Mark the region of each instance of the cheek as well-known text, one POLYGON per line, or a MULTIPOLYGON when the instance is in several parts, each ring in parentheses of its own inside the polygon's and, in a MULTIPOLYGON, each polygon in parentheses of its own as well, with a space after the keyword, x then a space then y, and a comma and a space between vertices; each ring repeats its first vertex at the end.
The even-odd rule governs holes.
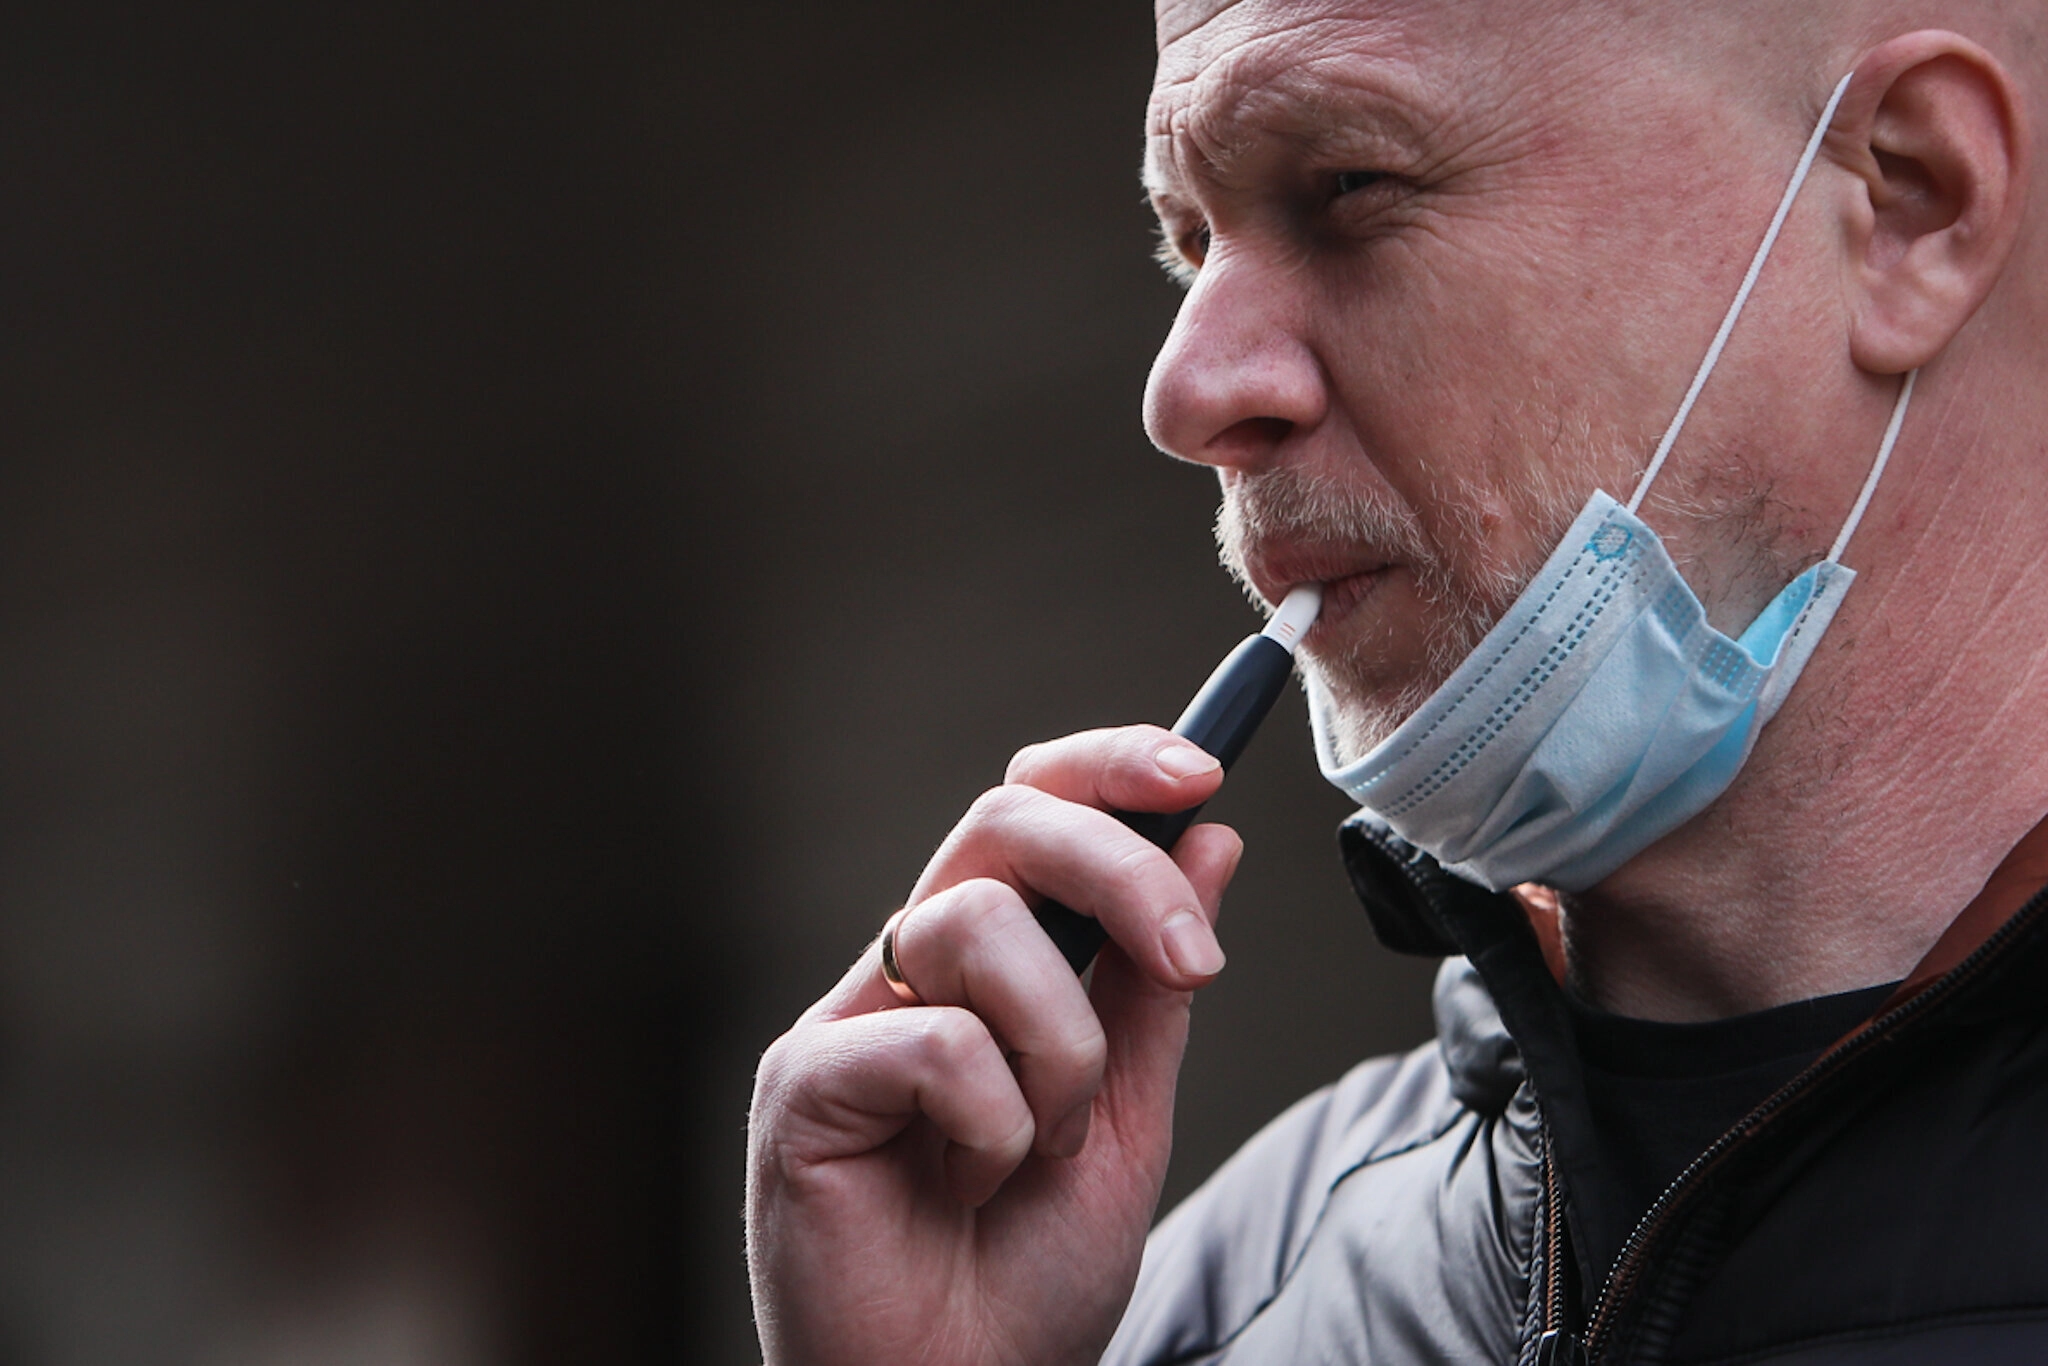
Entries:
POLYGON ((1555 412, 1568 411, 1600 368, 1601 339, 1608 331, 1581 290, 1539 267, 1531 239, 1490 224, 1457 224, 1376 245, 1356 260, 1334 262, 1319 283, 1322 316, 1316 331, 1333 390, 1366 452, 1399 488, 1420 495, 1441 480, 1506 483, 1565 433, 1555 430, 1555 412))
POLYGON ((1416 512, 1441 554, 1447 578, 1490 583, 1534 571, 1596 486, 1626 500, 1719 320, 1719 306, 1700 289, 1701 250, 1666 216, 1637 211, 1646 185, 1600 182, 1591 168, 1553 161, 1502 170, 1480 190, 1440 201, 1450 205, 1384 237, 1322 258, 1317 283, 1316 346, 1360 453, 1416 512))
POLYGON ((1527 281, 1511 262, 1485 281, 1475 279, 1476 271, 1455 282, 1436 272, 1402 275, 1369 291, 1332 286, 1324 297, 1353 300, 1333 318, 1332 334, 1343 339, 1329 350, 1332 388, 1364 456, 1416 515, 1449 583, 1484 583, 1491 601, 1501 579, 1541 563, 1599 476, 1596 455, 1617 445, 1606 424, 1579 409, 1582 388, 1558 376, 1561 338, 1540 324, 1543 307, 1529 307, 1527 281))

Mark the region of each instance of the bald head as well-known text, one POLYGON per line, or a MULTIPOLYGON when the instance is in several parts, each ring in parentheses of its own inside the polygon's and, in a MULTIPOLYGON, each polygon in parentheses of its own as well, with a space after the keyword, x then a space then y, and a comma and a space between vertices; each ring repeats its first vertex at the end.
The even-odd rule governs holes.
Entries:
MULTIPOLYGON (((1596 23, 1686 24, 1695 33, 1714 27, 1747 33, 1758 48, 1798 39, 1824 39, 1831 34, 1856 43, 1922 26, 1956 28, 1976 36, 2022 40, 2039 37, 2045 23, 2039 7, 2026 0, 1838 0, 1825 6, 1788 6, 1777 0, 1731 0, 1713 5, 1686 4, 1671 0, 1531 0, 1530 4, 1447 6, 1443 0, 1418 0, 1399 6, 1374 0, 1340 0, 1325 7, 1292 5, 1297 12, 1324 8, 1328 13, 1367 16, 1398 8, 1479 10, 1485 22, 1528 28, 1589 17, 1596 23)), ((1255 0, 1158 0, 1155 11, 1158 35, 1162 46, 1232 11, 1255 8, 1255 0)))
MULTIPOLYGON (((1860 53, 1893 36, 1923 28, 1953 30, 1983 45, 2029 84, 2048 76, 2048 8, 2030 0, 1837 0, 1825 5, 1788 5, 1779 0, 1726 0, 1708 5, 1659 0, 1540 0, 1514 4, 1448 4, 1443 0, 1312 0, 1275 6, 1270 0, 1159 0, 1155 7, 1158 42, 1162 51, 1200 32, 1249 32, 1282 24, 1351 21, 1407 28, 1418 25, 1471 38, 1487 35, 1507 41, 1474 47, 1539 51, 1593 42, 1604 61, 1624 61, 1656 49, 1681 56, 1687 65, 1766 92, 1784 92, 1803 73, 1846 71, 1860 53)), ((2038 118, 2048 101, 2035 101, 2038 118)))

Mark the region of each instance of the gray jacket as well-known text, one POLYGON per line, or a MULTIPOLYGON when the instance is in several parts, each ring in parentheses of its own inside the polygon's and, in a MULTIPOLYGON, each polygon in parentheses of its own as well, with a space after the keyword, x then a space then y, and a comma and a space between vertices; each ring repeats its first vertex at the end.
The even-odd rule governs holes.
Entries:
POLYGON ((1599 1156, 1581 1105, 1569 1014, 1516 903, 1456 880, 1370 822, 1355 818, 1342 832, 1348 868, 1382 939, 1411 952, 1450 952, 1434 994, 1439 1040, 1403 1056, 1369 1061, 1276 1119, 1154 1230, 1132 1303, 1104 1363, 1568 1363, 1653 1362, 1778 1364, 2048 1362, 2048 1184, 2041 1153, 2048 1122, 2048 895, 2038 896, 1937 983, 1884 1011, 1801 1073, 1703 1153, 1644 1217, 1613 1267, 1585 1265, 1571 1239, 1574 1172, 1584 1188, 1599 1156))

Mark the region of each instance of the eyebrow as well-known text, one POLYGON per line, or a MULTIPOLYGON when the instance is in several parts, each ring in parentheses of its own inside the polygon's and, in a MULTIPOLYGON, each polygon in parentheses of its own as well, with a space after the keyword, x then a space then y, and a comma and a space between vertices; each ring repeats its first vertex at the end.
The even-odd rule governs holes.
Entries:
MULTIPOLYGON (((1362 166, 1380 165, 1405 150, 1412 158, 1421 124, 1416 82, 1387 79, 1398 67, 1393 62, 1361 60, 1361 55, 1348 52, 1288 68, 1235 99, 1226 109, 1204 115, 1208 135, 1196 138, 1203 178, 1228 185, 1242 176, 1242 165, 1278 141, 1300 157, 1332 160, 1357 159, 1362 166), (1348 80, 1315 74, 1340 65, 1348 70, 1348 80)), ((1169 113, 1166 127, 1148 127, 1146 154, 1141 178, 1148 193, 1163 200, 1180 198, 1184 189, 1179 157, 1161 154, 1163 147, 1179 152, 1191 140, 1185 125, 1191 105, 1184 103, 1169 113)))

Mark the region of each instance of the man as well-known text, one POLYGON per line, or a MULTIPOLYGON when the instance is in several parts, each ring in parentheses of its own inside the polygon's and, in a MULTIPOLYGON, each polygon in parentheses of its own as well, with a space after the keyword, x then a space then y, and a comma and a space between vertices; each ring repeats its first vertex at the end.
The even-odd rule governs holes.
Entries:
POLYGON ((1343 1361, 2035 1361, 2048 1359, 2048 1195, 2037 1157, 2048 1112, 2044 815, 2048 810, 2048 564, 2035 548, 2048 494, 2048 215, 2027 172, 2048 91, 2048 19, 2020 0, 1469 4, 1440 0, 1162 0, 1146 169, 1173 263, 1190 290, 1146 393, 1147 428, 1165 451, 1218 468, 1225 554, 1267 601, 1304 580, 1325 584, 1325 613, 1303 648, 1331 775, 1368 806, 1344 833, 1351 875, 1390 946, 1444 955, 1437 1044, 1363 1067, 1279 1119, 1144 1242, 1162 1174, 1190 995, 1224 966, 1212 925, 1239 851, 1229 830, 1198 825, 1165 856, 1103 812, 1183 810, 1218 787, 1214 762, 1150 727, 1075 736, 1026 749, 944 843, 880 943, 762 1061, 753 1126, 748 1244, 770 1362, 1343 1361), (1095 914, 1112 938, 1085 992, 1031 919, 1038 897, 1095 914))

